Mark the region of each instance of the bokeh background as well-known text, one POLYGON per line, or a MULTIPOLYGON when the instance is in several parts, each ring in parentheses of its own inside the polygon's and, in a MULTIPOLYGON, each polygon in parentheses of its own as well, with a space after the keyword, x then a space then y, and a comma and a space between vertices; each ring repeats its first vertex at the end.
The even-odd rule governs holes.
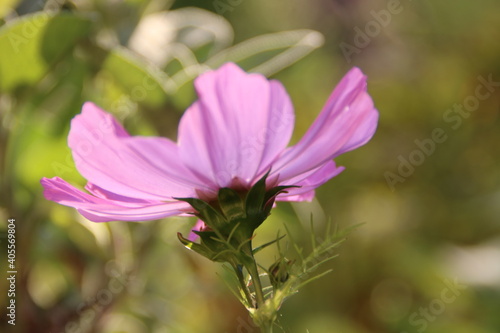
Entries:
MULTIPOLYGON (((359 66, 369 77, 369 91, 380 113, 379 128, 370 144, 338 158, 338 164, 346 166, 346 171, 319 189, 313 203, 280 204, 257 234, 256 243, 268 241, 287 223, 298 242, 307 247, 311 213, 320 236, 329 221, 342 228, 363 223, 338 250, 339 257, 327 265, 333 272, 303 289, 283 305, 280 324, 285 332, 400 333, 500 333, 500 119, 500 10, 500 2, 493 0, 390 1, 369 0, 222 0, 218 1, 116 0, 34 1, 1 0, 0 9, 0 88, 1 260, 0 331, 5 332, 169 332, 182 333, 259 332, 224 283, 224 270, 187 250, 176 240, 176 231, 187 233, 194 221, 186 217, 139 223, 116 222, 97 224, 86 221, 72 209, 44 200, 39 178, 59 176, 82 187, 86 181, 76 172, 66 141, 70 119, 78 113, 84 101, 91 100, 113 113, 133 135, 162 135, 175 139, 178 120, 187 106, 195 100, 191 79, 204 69, 234 60, 247 70, 260 71, 284 82, 296 108, 295 142, 307 130, 338 80, 353 66, 359 66), (16 326, 8 325, 4 314, 7 304, 7 265, 6 234, 8 218, 16 218, 17 249, 16 326)), ((273 262, 274 248, 261 253, 261 261, 273 262)))

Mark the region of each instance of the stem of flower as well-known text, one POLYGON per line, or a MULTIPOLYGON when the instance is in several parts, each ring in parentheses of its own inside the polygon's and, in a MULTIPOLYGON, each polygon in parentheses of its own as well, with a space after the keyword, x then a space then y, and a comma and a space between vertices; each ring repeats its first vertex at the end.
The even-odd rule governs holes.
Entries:
POLYGON ((251 295, 245 282, 243 274, 238 264, 232 264, 234 270, 237 276, 239 282, 244 293, 248 303, 250 307, 255 307, 255 305, 251 295))
POLYGON ((257 302, 257 306, 256 306, 252 316, 255 323, 260 328, 262 333, 272 333, 272 331, 274 320, 274 315, 269 313, 269 307, 266 307, 265 300, 259 275, 256 263, 252 255, 252 261, 245 266, 250 275, 251 275, 253 284, 254 284, 255 294, 257 302))
POLYGON ((257 302, 257 308, 261 307, 264 305, 265 301, 264 294, 263 296, 262 286, 259 275, 256 263, 252 255, 252 261, 250 262, 245 266, 250 275, 251 275, 253 284, 254 284, 255 294, 257 302))
POLYGON ((265 321, 267 322, 262 323, 261 327, 260 325, 261 333, 272 333, 273 329, 273 323, 271 322, 265 321))
POLYGON ((253 254, 252 245, 251 241, 242 249, 245 254, 242 258, 241 262, 244 266, 250 275, 252 279, 252 283, 254 284, 255 294, 257 304, 255 308, 260 308, 265 304, 265 299, 263 294, 262 287, 256 262, 253 254))

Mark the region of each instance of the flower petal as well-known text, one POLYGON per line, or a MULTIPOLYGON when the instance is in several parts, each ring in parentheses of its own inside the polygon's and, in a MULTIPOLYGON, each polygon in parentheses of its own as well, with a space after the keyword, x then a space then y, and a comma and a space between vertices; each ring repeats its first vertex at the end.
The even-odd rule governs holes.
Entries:
POLYGON ((280 175, 280 182, 284 182, 301 174, 317 168, 326 162, 345 152, 352 150, 368 142, 374 134, 378 120, 378 112, 374 107, 371 99, 366 90, 366 77, 357 67, 348 72, 335 89, 320 114, 301 140, 294 146, 288 148, 275 164, 272 173, 280 175))
POLYGON ((131 203, 138 203, 143 204, 154 203, 155 201, 150 200, 146 200, 138 198, 131 198, 120 195, 103 189, 92 183, 87 183, 84 188, 92 195, 97 198, 109 200, 126 202, 131 203))
POLYGON ((276 201, 287 202, 300 202, 304 201, 311 202, 313 199, 315 195, 315 190, 310 190, 310 191, 300 194, 284 196, 283 194, 278 196, 276 200, 276 201))
POLYGON ((159 201, 141 202, 139 200, 123 198, 125 201, 99 198, 79 190, 57 176, 51 179, 44 178, 40 181, 44 189, 44 195, 47 200, 55 201, 60 204, 75 208, 84 216, 90 220, 95 222, 122 221, 139 221, 159 219, 165 217, 183 214, 193 210, 187 203, 179 201, 163 202, 159 201))
POLYGON ((314 170, 290 179, 280 185, 294 184, 301 187, 297 188, 291 188, 287 190, 287 193, 280 194, 277 199, 279 201, 311 201, 314 197, 314 189, 322 185, 332 178, 341 173, 346 168, 342 167, 337 167, 333 161, 327 161, 326 163, 314 170))
POLYGON ((197 240, 199 237, 200 236, 193 232, 195 231, 199 231, 203 230, 206 226, 204 222, 201 220, 199 218, 191 230, 187 238, 189 240, 193 242, 197 240))
POLYGON ((286 147, 293 131, 294 119, 293 107, 289 97, 282 85, 276 81, 269 81, 261 74, 247 74, 234 64, 229 63, 217 70, 203 74, 194 82, 199 98, 186 112, 180 121, 178 142, 182 161, 199 177, 205 176, 205 180, 213 186, 220 187, 228 186, 236 178, 249 186, 268 170, 277 157, 286 147))
POLYGON ((182 164, 178 155, 178 146, 173 142, 165 138, 131 137, 112 116, 91 103, 86 103, 83 107, 82 113, 72 120, 68 143, 72 151, 76 166, 79 172, 90 182, 107 191, 129 197, 141 198, 147 200, 168 200, 174 196, 194 196, 194 188, 200 188, 204 187, 190 171, 182 164))

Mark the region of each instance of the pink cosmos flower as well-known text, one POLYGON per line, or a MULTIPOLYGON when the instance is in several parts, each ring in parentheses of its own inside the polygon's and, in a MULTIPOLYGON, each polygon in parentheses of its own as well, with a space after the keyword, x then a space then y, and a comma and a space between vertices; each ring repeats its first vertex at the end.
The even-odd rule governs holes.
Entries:
POLYGON ((336 166, 333 159, 341 154, 361 146, 371 139, 377 126, 378 114, 366 89, 366 78, 357 67, 349 71, 334 90, 318 117, 300 141, 295 145, 287 148, 294 126, 294 112, 290 98, 280 82, 266 79, 263 75, 246 73, 233 63, 227 63, 217 70, 205 73, 195 80, 195 86, 199 99, 187 109, 180 122, 177 143, 166 138, 132 136, 110 115, 91 103, 85 103, 82 112, 72 120, 68 141, 77 169, 88 181, 85 193, 58 177, 41 179, 46 199, 75 208, 89 220, 97 222, 114 221, 142 221, 190 213, 194 210, 188 203, 173 198, 215 198, 219 189, 225 187, 241 190, 248 189, 269 171, 268 186, 291 185, 300 186, 279 194, 276 200, 287 201, 311 200, 314 196, 314 189, 340 173, 345 168, 336 166))

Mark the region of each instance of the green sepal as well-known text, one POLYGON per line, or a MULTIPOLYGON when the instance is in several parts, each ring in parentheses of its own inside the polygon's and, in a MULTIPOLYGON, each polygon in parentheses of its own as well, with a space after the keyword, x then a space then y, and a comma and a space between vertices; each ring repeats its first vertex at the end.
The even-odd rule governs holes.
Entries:
POLYGON ((246 217, 246 213, 243 199, 237 192, 232 189, 228 188, 221 188, 218 193, 218 201, 221 209, 225 216, 228 221, 233 221, 242 219, 246 217))
POLYGON ((214 254, 211 260, 221 262, 229 262, 231 258, 233 258, 232 252, 225 241, 220 239, 214 231, 192 231, 200 237, 200 245, 205 248, 209 251, 214 254))
POLYGON ((200 199, 194 198, 174 198, 174 199, 186 202, 190 204, 197 212, 195 215, 199 217, 203 222, 211 228, 214 229, 218 228, 222 225, 226 223, 224 216, 206 202, 200 199))
POLYGON ((251 263, 254 253, 280 240, 281 237, 252 251, 251 243, 255 230, 262 224, 269 215, 277 195, 294 186, 277 186, 267 190, 266 182, 269 172, 264 175, 246 193, 229 188, 221 188, 218 192, 217 200, 206 201, 196 198, 174 198, 188 203, 195 209, 195 214, 209 227, 202 231, 192 231, 200 237, 200 244, 178 237, 184 245, 213 261, 251 263))
POLYGON ((250 190, 247 195, 245 203, 247 216, 252 223, 251 227, 255 230, 256 228, 260 226, 270 213, 276 197, 279 194, 285 192, 285 190, 289 188, 299 187, 301 186, 278 186, 274 187, 269 190, 266 190, 266 181, 270 171, 270 169, 250 190))
POLYGON ((262 210, 262 208, 266 194, 266 180, 268 176, 270 171, 268 171, 261 179, 257 181, 253 187, 250 190, 247 195, 245 202, 247 216, 255 216, 259 214, 262 210))
POLYGON ((265 194, 264 202, 262 211, 265 212, 266 216, 269 215, 274 203, 277 196, 278 195, 282 193, 285 193, 287 189, 292 188, 298 188, 301 186, 278 186, 272 188, 268 191, 265 194))
POLYGON ((217 254, 212 251, 204 246, 184 238, 180 232, 177 233, 178 238, 183 245, 187 248, 194 251, 212 261, 216 261, 216 256, 217 254))

